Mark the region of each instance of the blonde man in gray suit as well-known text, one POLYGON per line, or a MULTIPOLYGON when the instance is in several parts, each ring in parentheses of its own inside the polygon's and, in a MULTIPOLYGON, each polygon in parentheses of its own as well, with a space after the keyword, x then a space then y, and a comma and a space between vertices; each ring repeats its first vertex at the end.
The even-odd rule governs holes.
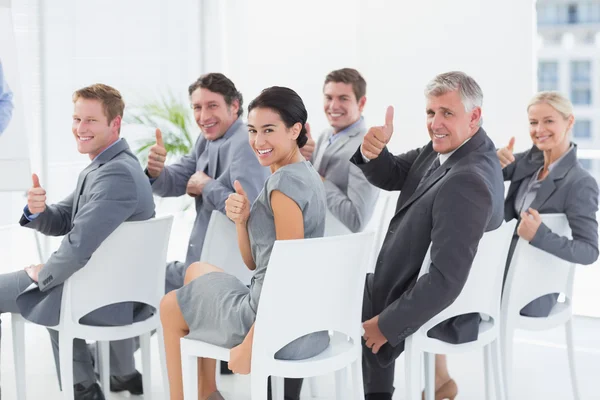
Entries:
MULTIPOLYGON (((59 203, 46 206, 46 192, 40 185, 37 175, 33 174, 33 186, 28 192, 28 200, 19 224, 47 235, 64 237, 58 250, 51 255, 45 264, 33 265, 16 272, 0 275, 0 312, 20 313, 28 320, 50 327, 56 326, 59 321, 63 284, 69 277, 82 268, 105 239, 124 221, 142 221, 154 217, 155 210, 151 188, 136 157, 130 150, 127 142, 119 137, 124 107, 124 103, 119 92, 113 88, 102 84, 96 84, 76 91, 73 96, 74 108, 72 130, 79 153, 88 154, 92 162, 80 173, 75 191, 59 203)), ((90 353, 84 340, 76 339, 73 344, 75 400, 104 400, 104 394, 96 382, 90 353)), ((125 325, 145 319, 153 312, 148 306, 131 302, 110 305, 94 311, 82 318, 81 323, 99 326, 112 326, 125 325)), ((118 374, 123 382, 136 381, 141 388, 141 376, 135 369, 132 348, 127 349, 127 343, 120 341, 111 343, 111 359, 120 359, 121 368, 118 374)), ((50 330, 53 343, 56 364, 58 369, 58 332, 50 330)))
POLYGON ((311 161, 323 179, 326 188, 327 204, 330 213, 351 231, 356 232, 362 231, 371 217, 379 191, 370 184, 360 169, 349 161, 356 149, 360 145, 367 130, 362 114, 366 101, 366 81, 356 69, 345 68, 330 72, 326 77, 323 89, 324 99, 324 111, 330 126, 319 138, 316 144, 312 138, 301 150, 306 158, 311 161))

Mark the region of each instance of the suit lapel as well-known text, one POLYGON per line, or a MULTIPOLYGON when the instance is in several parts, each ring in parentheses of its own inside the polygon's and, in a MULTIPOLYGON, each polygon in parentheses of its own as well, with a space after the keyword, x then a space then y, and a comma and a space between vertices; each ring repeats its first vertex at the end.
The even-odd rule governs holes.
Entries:
MULTIPOLYGON (((333 143, 323 150, 323 154, 320 163, 317 167, 319 171, 325 171, 333 155, 344 147, 347 142, 352 138, 357 135, 361 133, 366 131, 366 124, 362 116, 361 119, 355 123, 355 125, 347 132, 342 134, 342 136, 336 139, 333 143)), ((319 144, 322 145, 326 143, 326 138, 319 144)), ((327 133, 326 135, 322 135, 322 137, 328 137, 327 133)))
POLYGON ((76 189, 74 195, 71 220, 73 220, 78 210, 79 203, 79 199, 82 193, 86 178, 88 174, 106 163, 122 152, 129 150, 129 147, 125 139, 121 139, 98 156, 81 172, 78 178, 76 189))
POLYGON ((217 140, 208 144, 208 170, 207 174, 214 179, 216 178, 218 163, 220 145, 225 141, 221 140, 217 140))
POLYGON ((532 202, 530 207, 538 211, 550 197, 557 188, 556 181, 563 179, 569 171, 577 162, 576 145, 574 149, 569 150, 562 160, 556 165, 542 182, 534 200, 532 202))
MULTIPOLYGON (((435 183, 442 179, 453 166, 466 155, 475 150, 484 144, 487 136, 482 127, 471 138, 467 143, 465 143, 459 148, 427 179, 419 186, 417 186, 415 191, 410 196, 405 203, 401 205, 396 214, 396 215, 411 205, 415 201, 428 191, 435 183)), ((437 155, 438 154, 432 151, 429 155, 422 160, 420 165, 414 167, 418 168, 418 178, 417 182, 419 182, 437 155)), ((432 149, 431 142, 427 149, 432 149)))

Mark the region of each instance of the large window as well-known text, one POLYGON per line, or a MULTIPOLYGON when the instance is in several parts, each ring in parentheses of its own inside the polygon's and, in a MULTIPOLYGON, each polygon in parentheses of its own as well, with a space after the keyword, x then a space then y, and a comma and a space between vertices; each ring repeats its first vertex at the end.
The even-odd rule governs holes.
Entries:
POLYGON ((595 2, 586 2, 580 3, 579 10, 579 21, 582 23, 596 23, 600 22, 600 0, 595 2))
POLYGON ((541 61, 538 65, 538 90, 541 91, 554 90, 558 90, 558 62, 548 61, 541 61))
POLYGON ((591 80, 591 61, 571 61, 571 101, 577 105, 591 105, 591 89, 592 85, 591 80))
POLYGON ((566 24, 569 19, 568 9, 566 4, 541 4, 538 2, 537 12, 538 20, 538 24, 543 25, 547 25, 566 24))
POLYGON ((591 122, 590 120, 577 120, 573 128, 573 137, 577 139, 589 139, 592 137, 591 122))

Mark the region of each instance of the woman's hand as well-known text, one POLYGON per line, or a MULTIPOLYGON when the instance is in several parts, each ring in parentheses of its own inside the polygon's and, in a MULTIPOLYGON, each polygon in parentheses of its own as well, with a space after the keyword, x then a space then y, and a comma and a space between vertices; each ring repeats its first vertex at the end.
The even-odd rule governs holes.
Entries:
POLYGON ((230 350, 230 359, 228 364, 228 368, 233 372, 239 374, 246 375, 250 373, 251 367, 252 345, 244 341, 239 345, 235 347, 230 350))
POLYGON ((234 183, 235 193, 230 194, 225 203, 225 209, 227 217, 229 218, 237 224, 245 224, 249 218, 250 212, 250 202, 247 196, 240 183, 236 180, 234 183))
POLYGON ((498 150, 497 151, 497 155, 502 167, 503 168, 515 161, 514 155, 513 154, 513 150, 515 141, 515 137, 512 137, 509 142, 508 146, 505 147, 498 150))
POLYGON ((542 222, 541 216, 537 210, 530 208, 529 207, 528 212, 521 213, 521 220, 517 229, 517 235, 530 243, 533 239, 542 222))

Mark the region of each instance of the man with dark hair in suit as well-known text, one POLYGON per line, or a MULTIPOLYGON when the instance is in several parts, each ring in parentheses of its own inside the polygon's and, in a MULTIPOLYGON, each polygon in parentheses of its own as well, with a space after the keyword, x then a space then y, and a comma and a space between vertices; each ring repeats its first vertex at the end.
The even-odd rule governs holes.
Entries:
MULTIPOLYGON (((377 260, 375 273, 367 275, 363 307, 364 334, 363 369, 366 400, 391 400, 394 389, 394 362, 404 349, 404 340, 458 297, 467 279, 480 240, 485 232, 498 228, 502 224, 504 184, 495 146, 481 127, 482 92, 475 80, 461 72, 450 72, 436 76, 425 88, 427 125, 431 141, 425 146, 397 156, 391 155, 386 146, 393 132, 393 107, 388 108, 384 125, 370 129, 352 159, 374 185, 383 189, 401 191, 396 210, 377 260), (432 262, 427 274, 417 277, 430 244, 432 262)), ((480 318, 479 314, 469 314, 444 321, 429 331, 430 336, 452 343, 468 342, 477 339, 480 318)), ((446 372, 436 371, 436 396, 453 399, 458 389, 446 372)), ((439 362, 437 368, 445 368, 445 362, 439 362)))
MULTIPOLYGON (((73 96, 74 108, 72 130, 79 153, 88 154, 92 162, 80 173, 75 191, 62 201, 53 205, 46 205, 46 191, 41 187, 37 175, 33 174, 33 186, 28 192, 28 201, 20 221, 21 225, 51 236, 64 236, 60 246, 44 264, 30 266, 21 271, 0 275, 0 312, 20 313, 27 319, 41 325, 52 327, 59 323, 63 284, 73 274, 84 267, 95 251, 108 236, 123 222, 147 220, 154 217, 155 209, 150 185, 136 157, 130 150, 127 142, 119 137, 124 107, 123 99, 117 90, 107 85, 97 84, 76 91, 73 96)), ((62 388, 66 391, 74 391, 74 398, 78 400, 104 400, 104 395, 96 380, 91 355, 83 339, 75 339, 73 344, 74 378, 75 388, 62 388)), ((153 312, 147 305, 133 303, 120 303, 107 306, 92 312, 81 319, 84 324, 103 326, 125 325, 145 319, 153 312)), ((121 358, 120 378, 125 382, 132 381, 141 383, 141 376, 135 369, 132 347, 128 350, 125 341, 111 342, 111 359, 121 358)), ((56 365, 58 370, 58 332, 49 329, 52 339, 56 365)))

